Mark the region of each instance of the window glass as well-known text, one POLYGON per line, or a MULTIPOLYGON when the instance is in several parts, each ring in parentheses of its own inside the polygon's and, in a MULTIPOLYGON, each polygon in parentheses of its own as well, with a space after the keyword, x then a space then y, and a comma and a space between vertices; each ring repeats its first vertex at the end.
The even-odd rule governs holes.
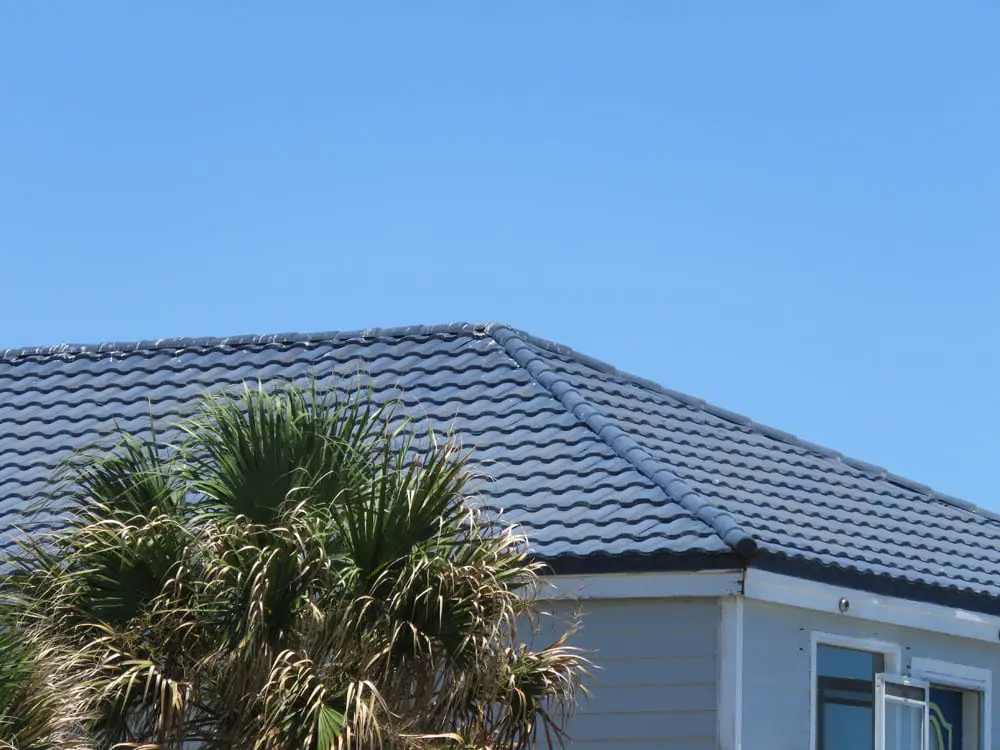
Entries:
POLYGON ((817 646, 817 726, 818 750, 874 750, 874 675, 884 670, 884 655, 821 644, 817 646))
POLYGON ((888 700, 886 704, 885 713, 885 750, 912 750, 923 747, 924 711, 924 705, 916 706, 888 700))
POLYGON ((835 703, 828 703, 821 719, 820 750, 872 750, 874 735, 874 714, 871 706, 854 706, 835 703))
POLYGON ((817 671, 820 676, 862 680, 872 682, 876 673, 884 671, 884 658, 881 654, 820 644, 817 651, 817 671))
POLYGON ((930 689, 929 722, 929 746, 931 750, 981 750, 982 745, 980 737, 982 702, 982 693, 973 691, 938 685, 932 685, 930 689))

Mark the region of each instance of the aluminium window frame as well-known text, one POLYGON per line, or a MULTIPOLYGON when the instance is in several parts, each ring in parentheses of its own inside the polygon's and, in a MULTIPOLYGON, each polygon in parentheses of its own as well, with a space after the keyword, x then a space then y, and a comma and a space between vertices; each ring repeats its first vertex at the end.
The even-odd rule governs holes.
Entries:
POLYGON ((929 743, 930 683, 913 677, 883 672, 875 675, 875 750, 888 750, 886 743, 887 723, 887 708, 890 703, 909 708, 919 708, 921 712, 920 750, 929 750, 929 743), (896 695, 891 692, 890 686, 906 689, 921 691, 923 698, 917 699, 902 695, 896 695))
POLYGON ((822 645, 838 647, 882 655, 884 660, 884 672, 900 674, 902 670, 902 650, 899 644, 875 639, 854 637, 831 633, 812 631, 810 635, 810 657, 811 661, 810 672, 810 750, 817 750, 818 743, 819 687, 817 660, 818 647, 822 645))

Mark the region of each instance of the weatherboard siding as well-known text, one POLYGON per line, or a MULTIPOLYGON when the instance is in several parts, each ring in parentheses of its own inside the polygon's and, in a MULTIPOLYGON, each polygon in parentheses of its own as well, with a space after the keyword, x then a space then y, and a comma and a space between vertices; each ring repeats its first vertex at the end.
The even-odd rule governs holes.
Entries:
MULTIPOLYGON (((808 750, 810 741, 811 665, 811 633, 815 632, 895 643, 900 647, 903 671, 908 673, 913 657, 931 658, 990 670, 1000 675, 1000 645, 925 631, 894 626, 787 606, 747 600, 744 609, 743 716, 743 750, 808 750)), ((992 711, 993 739, 1000 737, 998 691, 994 687, 992 711)))
MULTIPOLYGON (((589 683, 591 696, 583 699, 569 726, 570 746, 596 750, 626 746, 637 749, 658 747, 670 750, 711 750, 716 747, 716 718, 720 608, 714 599, 646 600, 580 601, 581 630, 571 642, 588 651, 596 667, 589 683)), ((548 604, 545 608, 565 618, 572 610, 571 604, 548 604)), ((543 632, 538 643, 543 643, 548 632, 543 632)))

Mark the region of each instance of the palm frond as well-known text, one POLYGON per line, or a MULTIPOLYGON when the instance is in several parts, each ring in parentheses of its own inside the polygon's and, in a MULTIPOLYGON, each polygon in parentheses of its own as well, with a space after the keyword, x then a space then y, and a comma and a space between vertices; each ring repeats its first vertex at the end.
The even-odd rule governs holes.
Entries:
POLYGON ((55 492, 41 500, 43 508, 55 501, 66 518, 64 529, 83 527, 93 522, 116 520, 127 524, 137 517, 173 516, 183 510, 185 501, 181 479, 174 463, 171 447, 164 442, 156 424, 152 421, 145 435, 139 436, 119 429, 111 435, 110 448, 98 444, 73 455, 61 464, 56 474, 55 492))
POLYGON ((309 388, 246 386, 239 392, 206 397, 191 417, 170 428, 182 438, 168 445, 154 429, 140 436, 120 434, 110 451, 89 451, 67 462, 58 478, 71 523, 57 533, 28 539, 12 561, 4 605, 36 651, 54 655, 28 692, 45 706, 57 705, 48 687, 65 685, 74 737, 100 748, 122 745, 178 750, 195 743, 209 750, 229 748, 334 750, 377 747, 410 750, 450 747, 526 748, 542 730, 557 740, 586 670, 586 659, 563 640, 537 650, 522 644, 518 628, 539 582, 540 566, 531 559, 524 535, 478 507, 470 493, 470 454, 399 417, 394 405, 377 405, 364 387, 353 392, 323 391, 314 380, 309 388))
POLYGON ((73 680, 67 679, 66 674, 51 668, 54 662, 63 663, 73 655, 38 645, 12 623, 0 624, 0 748, 12 750, 82 750, 87 746, 79 737, 88 717, 81 694, 85 688, 85 676, 77 673, 73 680))
POLYGON ((385 419, 384 409, 374 406, 364 390, 342 401, 335 392, 321 393, 314 382, 308 391, 289 385, 269 392, 260 382, 255 389, 245 385, 240 395, 207 396, 197 414, 180 426, 187 436, 185 443, 189 487, 196 497, 204 497, 203 511, 233 518, 245 518, 251 523, 265 526, 276 522, 294 490, 309 486, 315 503, 331 500, 356 483, 361 463, 376 445, 385 419))

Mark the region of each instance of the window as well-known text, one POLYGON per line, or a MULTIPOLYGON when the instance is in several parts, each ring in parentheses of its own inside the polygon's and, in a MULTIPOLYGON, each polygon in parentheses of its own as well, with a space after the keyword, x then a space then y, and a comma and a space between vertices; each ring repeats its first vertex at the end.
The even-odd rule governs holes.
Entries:
POLYGON ((880 674, 876 676, 875 706, 876 724, 874 736, 875 746, 881 750, 927 750, 928 726, 928 699, 929 687, 927 683, 910 678, 894 675, 880 674))
POLYGON ((821 643, 816 646, 816 704, 817 716, 816 731, 817 737, 816 750, 874 750, 875 724, 875 675, 885 671, 885 658, 883 654, 821 643))
POLYGON ((892 644, 813 633, 813 707, 812 750, 983 750, 990 747, 990 708, 992 676, 990 670, 913 656, 908 675, 903 675, 899 647, 892 644))
POLYGON ((933 659, 913 657, 910 673, 929 683, 929 750, 982 750, 990 747, 990 709, 992 674, 990 670, 945 662, 933 659))
POLYGON ((930 750, 978 750, 983 746, 980 744, 982 692, 956 689, 946 685, 932 684, 930 688, 930 715, 929 720, 930 742, 930 750))

